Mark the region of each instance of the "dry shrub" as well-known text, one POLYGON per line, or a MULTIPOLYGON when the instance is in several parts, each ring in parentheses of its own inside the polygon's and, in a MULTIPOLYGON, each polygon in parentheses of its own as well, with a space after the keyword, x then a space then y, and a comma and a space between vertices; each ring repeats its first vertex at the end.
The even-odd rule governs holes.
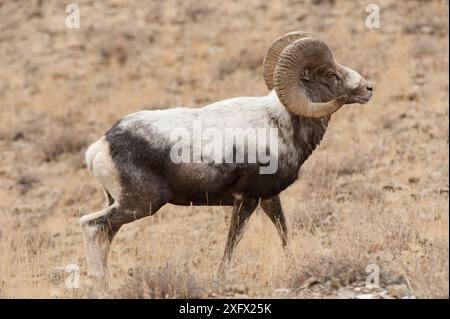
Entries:
POLYGON ((205 2, 173 0, 149 3, 144 9, 138 1, 97 2, 95 11, 86 3, 84 32, 66 32, 58 16, 58 1, 48 0, 45 18, 21 19, 38 7, 12 1, 3 2, 4 19, 0 19, 0 37, 7 40, 9 50, 0 50, 3 63, 0 76, 0 116, 0 297, 79 297, 43 279, 52 268, 79 263, 84 283, 86 269, 82 235, 77 222, 81 215, 102 208, 104 199, 99 186, 82 166, 82 149, 121 117, 142 107, 161 108, 183 105, 200 105, 234 96, 251 96, 267 94, 260 72, 264 54, 272 40, 288 31, 302 30, 315 32, 329 44, 338 61, 355 69, 375 84, 374 97, 366 106, 348 105, 334 115, 323 141, 302 168, 298 181, 282 193, 282 199, 291 234, 292 257, 286 258, 274 227, 259 208, 237 248, 230 275, 233 283, 245 283, 245 289, 227 289, 227 284, 213 281, 225 245, 230 208, 165 206, 157 215, 124 226, 113 243, 110 264, 113 291, 106 291, 106 297, 150 297, 161 298, 247 295, 251 297, 271 297, 277 288, 298 288, 311 278, 324 284, 334 278, 342 285, 361 281, 368 263, 375 263, 385 272, 406 280, 416 297, 448 297, 448 37, 448 4, 444 1, 409 1, 399 4, 393 0, 384 0, 383 22, 380 29, 368 30, 364 25, 366 1, 295 1, 262 3, 258 0, 230 1, 218 6, 205 2), (130 266, 140 269, 131 276, 126 273, 130 266), (126 21, 126 30, 122 30, 121 21, 126 21))
POLYGON ((185 15, 190 21, 195 22, 199 22, 213 11, 213 9, 212 9, 206 5, 198 2, 199 1, 193 1, 195 2, 187 3, 187 5, 184 9, 184 13, 185 15))
POLYGON ((46 129, 44 136, 40 142, 40 146, 42 151, 43 160, 47 162, 55 161, 65 154, 72 155, 80 153, 81 150, 85 149, 88 143, 87 138, 83 133, 76 129, 71 124, 66 126, 55 126, 54 128, 50 127, 46 129))
POLYGON ((32 173, 28 172, 23 172, 19 177, 17 180, 17 184, 20 192, 23 196, 24 195, 40 182, 39 178, 33 175, 32 173))
POLYGON ((205 297, 205 285, 199 281, 198 277, 189 271, 189 267, 185 266, 180 269, 174 265, 167 264, 155 270, 146 268, 137 268, 129 271, 130 278, 116 291, 111 292, 111 296, 118 298, 183 298, 196 299, 205 297))
POLYGON ((327 200, 318 201, 306 206, 301 207, 292 218, 290 223, 294 234, 302 230, 306 230, 311 233, 315 233, 318 228, 325 226, 331 226, 335 221, 337 216, 336 214, 337 210, 334 202, 327 200))
POLYGON ((253 44, 251 49, 246 48, 240 49, 239 53, 226 59, 221 61, 218 66, 217 75, 219 79, 223 79, 227 76, 239 70, 246 71, 244 70, 255 71, 260 69, 265 55, 265 50, 259 45, 253 44))
POLYGON ((372 162, 370 157, 368 156, 364 156, 360 154, 355 154, 355 156, 350 157, 348 156, 344 157, 339 167, 337 172, 338 176, 347 175, 351 175, 364 173, 368 168, 372 162))

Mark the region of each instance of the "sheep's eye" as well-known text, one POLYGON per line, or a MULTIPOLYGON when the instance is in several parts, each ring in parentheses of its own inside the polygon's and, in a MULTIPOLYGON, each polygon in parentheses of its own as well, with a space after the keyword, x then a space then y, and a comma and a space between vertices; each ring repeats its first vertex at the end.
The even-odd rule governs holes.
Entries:
POLYGON ((330 71, 330 72, 327 73, 327 77, 330 78, 334 78, 335 77, 335 73, 330 71))

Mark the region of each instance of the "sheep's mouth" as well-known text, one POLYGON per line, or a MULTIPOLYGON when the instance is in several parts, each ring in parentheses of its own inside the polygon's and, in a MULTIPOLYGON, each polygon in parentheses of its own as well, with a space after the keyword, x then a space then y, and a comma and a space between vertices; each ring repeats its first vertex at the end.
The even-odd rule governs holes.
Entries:
POLYGON ((355 103, 365 104, 370 101, 370 100, 372 96, 371 94, 368 96, 358 96, 354 97, 355 103))
POLYGON ((369 91, 365 92, 363 93, 365 94, 359 94, 351 95, 348 100, 347 104, 351 104, 356 103, 361 104, 365 104, 370 101, 370 100, 372 97, 372 93, 369 91))

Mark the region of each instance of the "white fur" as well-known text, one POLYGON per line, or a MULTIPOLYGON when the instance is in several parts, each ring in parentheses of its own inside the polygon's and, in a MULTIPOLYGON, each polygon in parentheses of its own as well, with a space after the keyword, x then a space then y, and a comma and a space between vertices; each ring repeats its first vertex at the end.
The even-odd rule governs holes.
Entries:
MULTIPOLYGON (((280 103, 274 90, 269 95, 261 97, 238 97, 217 102, 198 109, 192 108, 184 108, 180 107, 162 110, 143 111, 127 115, 120 123, 120 127, 125 128, 135 127, 136 123, 146 124, 150 125, 160 133, 165 136, 170 136, 171 131, 179 127, 192 129, 193 120, 198 120, 202 121, 202 128, 213 127, 223 131, 227 128, 235 128, 266 127, 266 122, 269 114, 278 114, 282 112, 287 112, 285 108, 280 103), (260 111, 265 110, 265 112, 260 111)), ((142 125, 140 125, 141 129, 133 130, 134 133, 140 133, 144 138, 146 133, 142 125)))
MULTIPOLYGON (((293 138, 294 130, 291 125, 290 114, 279 100, 274 89, 268 95, 260 97, 237 97, 213 103, 202 108, 183 108, 179 107, 170 109, 161 110, 141 111, 136 113, 130 114, 123 118, 119 125, 121 128, 130 130, 135 134, 149 141, 153 147, 163 146, 169 140, 174 143, 171 138, 173 132, 180 128, 185 129, 192 133, 193 127, 195 121, 201 121, 202 130, 209 128, 216 128, 224 137, 226 134, 226 129, 233 129, 266 128, 274 125, 270 123, 270 119, 276 119, 278 123, 278 154, 274 151, 273 155, 292 154, 297 154, 290 150, 285 140, 280 139, 283 135, 285 139, 293 138), (162 136, 167 139, 155 139, 155 136, 162 136)), ((292 163, 296 163, 297 159, 294 155, 288 158, 292 163)), ((232 149, 226 149, 225 153, 232 152, 232 149)))
POLYGON ((93 173, 93 165, 92 165, 95 158, 99 153, 99 152, 107 146, 107 144, 105 140, 105 136, 100 139, 91 145, 90 145, 85 154, 85 161, 88 169, 91 174, 93 173))
POLYGON ((346 86, 350 89, 356 89, 361 83, 364 79, 363 78, 359 73, 354 70, 344 66, 342 66, 348 73, 347 72, 346 81, 346 86))

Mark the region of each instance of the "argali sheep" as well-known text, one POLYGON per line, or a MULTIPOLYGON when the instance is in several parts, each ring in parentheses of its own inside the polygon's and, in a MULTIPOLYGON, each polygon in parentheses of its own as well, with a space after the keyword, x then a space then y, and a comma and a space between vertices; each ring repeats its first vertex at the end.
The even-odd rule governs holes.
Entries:
MULTIPOLYGON (((325 132, 332 114, 345 104, 368 102, 372 95, 372 88, 364 78, 354 70, 336 63, 327 44, 308 32, 291 32, 277 39, 267 52, 263 64, 263 76, 270 93, 264 97, 239 97, 220 101, 198 109, 180 107, 162 110, 142 111, 128 115, 121 119, 96 142, 89 147, 86 153, 87 168, 105 190, 109 204, 105 209, 82 217, 80 221, 85 241, 89 275, 102 278, 106 274, 109 246, 122 225, 156 213, 164 204, 187 205, 220 205, 233 206, 225 252, 219 269, 222 275, 232 257, 233 251, 242 235, 246 223, 259 204, 278 230, 283 246, 287 244, 287 227, 280 200, 279 194, 297 180, 300 168, 320 142, 325 132), (204 161, 175 163, 170 156, 171 150, 178 140, 173 138, 172 131, 181 128, 193 133, 194 121, 200 122, 204 128, 214 128, 224 133, 227 128, 276 128, 278 149, 269 151, 277 157, 277 170, 270 174, 262 174, 259 169, 264 165, 261 161, 251 162, 204 161)), ((236 143, 225 149, 223 156, 234 156, 239 149, 247 152, 245 146, 236 143)), ((258 141, 260 147, 271 148, 267 140, 258 141)))

